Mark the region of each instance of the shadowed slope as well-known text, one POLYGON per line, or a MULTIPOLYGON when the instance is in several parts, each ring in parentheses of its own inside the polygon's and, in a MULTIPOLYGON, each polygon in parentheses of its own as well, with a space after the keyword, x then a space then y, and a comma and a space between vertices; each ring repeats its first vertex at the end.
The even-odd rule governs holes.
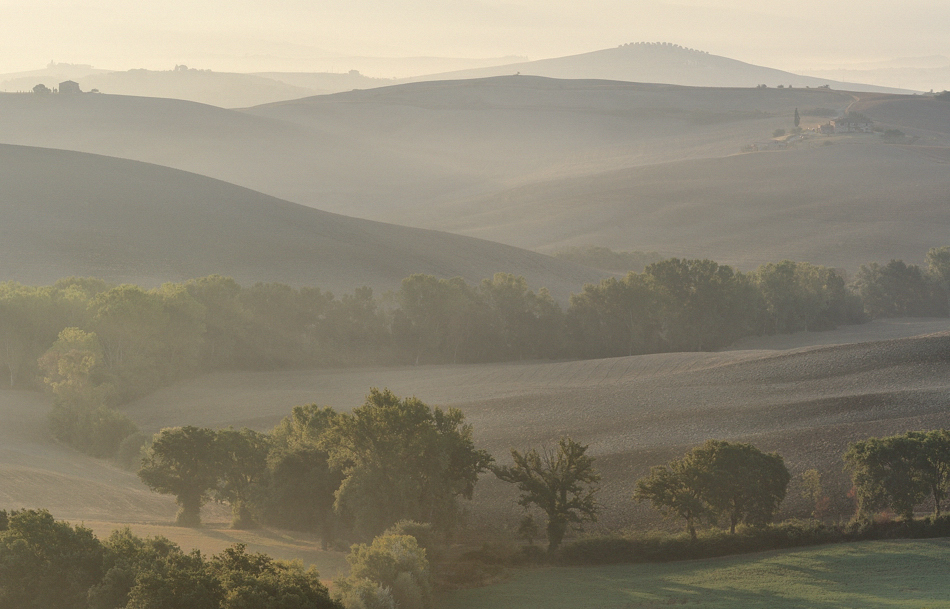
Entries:
POLYGON ((675 160, 724 156, 780 127, 789 127, 794 108, 822 107, 843 110, 854 98, 848 93, 811 89, 708 89, 598 81, 567 81, 529 77, 509 77, 468 81, 423 83, 311 98, 235 112, 182 101, 105 95, 47 96, 0 94, 0 142, 69 149, 133 159, 200 173, 292 201, 340 213, 417 226, 448 200, 491 192, 534 181, 675 160))
POLYGON ((897 258, 921 262, 928 248, 944 244, 950 231, 950 161, 947 149, 883 145, 868 135, 817 148, 803 141, 797 149, 664 164, 621 170, 598 175, 541 182, 444 207, 444 216, 432 216, 427 226, 542 250, 572 245, 598 244, 622 250, 636 249, 686 257, 707 257, 747 269, 785 258, 856 270, 860 264, 897 258))
POLYGON ((0 145, 0 218, 0 277, 28 283, 46 283, 68 275, 94 275, 113 281, 152 284, 219 273, 232 276, 240 282, 273 281, 342 291, 365 285, 381 290, 397 288, 402 278, 414 273, 429 273, 442 277, 461 276, 472 283, 501 270, 524 275, 534 287, 546 286, 563 298, 571 290, 600 276, 596 271, 523 250, 470 238, 344 217, 297 205, 223 182, 158 166, 73 152, 0 145))

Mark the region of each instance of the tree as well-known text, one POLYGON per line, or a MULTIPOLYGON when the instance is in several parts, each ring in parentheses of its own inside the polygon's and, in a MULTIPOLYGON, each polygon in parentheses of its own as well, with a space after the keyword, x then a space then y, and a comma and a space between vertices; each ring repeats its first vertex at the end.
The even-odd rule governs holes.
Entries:
POLYGON ((387 534, 376 537, 371 544, 352 545, 351 552, 346 558, 350 566, 350 576, 338 582, 346 607, 369 606, 391 606, 403 609, 427 609, 432 606, 431 582, 428 562, 425 550, 420 547, 416 539, 409 535, 387 534))
POLYGON ((795 108, 794 115, 794 125, 797 129, 800 125, 800 117, 799 112, 797 108, 795 108))
POLYGON ((267 435, 245 428, 239 431, 228 429, 218 431, 215 440, 218 456, 218 485, 214 492, 217 498, 228 502, 232 507, 232 528, 251 528, 257 524, 250 508, 253 490, 261 483, 267 468, 267 459, 270 447, 269 439, 267 435))
POLYGON ((695 447, 681 459, 672 461, 668 466, 655 468, 651 472, 651 476, 639 482, 635 497, 640 501, 649 499, 655 507, 669 517, 683 517, 692 538, 696 538, 694 524, 700 518, 714 519, 724 515, 730 523, 730 532, 734 534, 738 523, 762 525, 770 520, 785 496, 790 477, 781 457, 774 453, 765 454, 752 445, 709 439, 705 444, 695 447))
POLYGON ((489 454, 474 447, 471 426, 464 423, 464 416, 460 410, 431 408, 415 397, 401 400, 390 391, 372 388, 364 404, 351 413, 337 415, 323 439, 330 458, 330 465, 342 469, 344 479, 336 495, 336 510, 352 521, 357 534, 367 536, 378 534, 397 521, 405 519, 434 523, 443 533, 451 530, 457 518, 459 497, 471 498, 479 473, 486 470, 491 461, 489 454))
POLYGON ((0 367, 6 367, 11 388, 17 387, 24 376, 33 376, 37 359, 56 339, 56 334, 62 326, 57 327, 57 321, 49 290, 25 286, 11 281, 0 283, 0 367))
POLYGON ((85 609, 88 589, 99 581, 103 574, 103 547, 88 528, 55 521, 50 513, 44 510, 18 510, 9 515, 6 530, 0 531, 0 607, 15 609, 44 609, 51 606, 60 609, 85 609))
POLYGON ((514 464, 510 466, 500 466, 493 468, 495 475, 503 481, 516 484, 521 492, 518 504, 525 508, 535 505, 545 513, 548 519, 546 530, 549 544, 548 551, 552 552, 558 548, 570 524, 579 525, 585 521, 596 522, 599 506, 595 499, 600 477, 593 467, 594 458, 585 454, 589 446, 580 444, 568 437, 561 437, 555 450, 544 448, 540 451, 533 449, 523 454, 512 448, 511 453, 514 464))
MULTIPOLYGON (((938 248, 931 248, 927 254, 927 264, 929 274, 938 280, 943 290, 947 295, 948 303, 950 303, 950 247, 945 246, 938 248)), ((948 305, 948 310, 950 310, 950 305, 948 305)))
POLYGON ((871 438, 851 444, 844 456, 846 470, 851 471, 858 502, 858 516, 867 517, 877 510, 893 509, 902 519, 913 519, 914 508, 928 496, 933 500, 935 517, 941 514, 941 503, 945 500, 950 489, 950 433, 946 430, 936 430, 928 432, 913 432, 882 438, 871 438))
POLYGON ((180 508, 176 520, 180 526, 196 526, 200 524, 200 507, 208 500, 211 491, 217 486, 220 457, 219 446, 216 442, 216 432, 209 429, 187 426, 176 428, 166 428, 156 435, 138 473, 143 482, 156 492, 175 495, 180 508))
POLYGON ((319 531, 324 549, 328 548, 333 536, 335 494, 343 480, 343 475, 339 468, 331 467, 329 461, 330 457, 323 444, 323 436, 331 427, 336 415, 332 408, 312 405, 297 406, 270 434, 273 447, 268 459, 267 498, 263 507, 269 522, 297 530, 319 531))
POLYGON ((948 301, 947 294, 936 277, 925 274, 917 265, 908 265, 900 260, 892 260, 886 265, 882 266, 877 263, 861 266, 855 277, 853 286, 863 300, 867 314, 873 318, 911 316, 946 316, 948 312, 948 301))
POLYGON ((756 291, 747 277, 729 267, 710 260, 682 260, 673 258, 648 266, 644 273, 652 279, 662 313, 661 332, 665 335, 670 349, 692 351, 711 350, 727 344, 748 333, 754 319, 756 291))
POLYGON ((138 572, 128 596, 129 600, 124 609, 167 609, 171 608, 194 609, 216 609, 222 606, 225 596, 221 582, 208 568, 206 562, 198 549, 186 554, 180 551, 173 551, 149 564, 148 569, 138 572))
POLYGON ((764 453, 750 444, 711 440, 694 450, 697 462, 706 466, 708 475, 705 499, 715 513, 724 515, 730 523, 730 532, 734 533, 739 522, 754 525, 764 525, 770 520, 784 499, 791 477, 781 456, 775 453, 764 453))
POLYGON ((879 510, 891 508, 903 519, 912 519, 914 507, 922 501, 928 490, 915 470, 919 449, 915 440, 906 437, 895 436, 887 438, 871 438, 851 444, 844 456, 846 469, 851 471, 858 502, 858 515, 867 517, 879 510))
POLYGON ((926 432, 908 432, 908 436, 918 442, 921 448, 916 465, 921 482, 927 486, 934 504, 934 517, 939 518, 941 514, 941 504, 947 497, 950 492, 950 431, 943 429, 926 432))
POLYGON ((652 468, 650 476, 638 481, 634 497, 639 502, 649 500, 655 508, 668 518, 684 518, 686 525, 686 529, 693 541, 697 539, 696 524, 700 519, 711 517, 711 511, 704 498, 707 471, 696 464, 691 454, 681 459, 672 461, 666 466, 656 466, 652 468))

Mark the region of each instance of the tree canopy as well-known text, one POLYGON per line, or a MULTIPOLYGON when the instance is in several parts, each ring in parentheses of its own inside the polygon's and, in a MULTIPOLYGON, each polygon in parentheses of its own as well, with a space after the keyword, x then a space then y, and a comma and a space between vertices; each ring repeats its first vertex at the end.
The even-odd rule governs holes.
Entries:
POLYGON ((695 523, 700 519, 714 520, 724 516, 729 523, 730 532, 734 533, 738 524, 764 525, 770 520, 785 497, 791 477, 781 457, 774 453, 764 453, 752 445, 715 440, 711 440, 692 449, 688 454, 663 466, 653 468, 650 476, 638 482, 635 498, 639 501, 648 500, 665 515, 684 519, 691 537, 696 538, 695 523))
POLYGON ((546 530, 549 543, 548 550, 552 552, 558 548, 569 526, 596 521, 599 506, 595 498, 600 477, 593 467, 594 458, 585 454, 589 446, 579 444, 568 437, 561 437, 555 449, 542 448, 540 452, 535 448, 523 453, 511 449, 513 465, 496 467, 492 469, 499 479, 517 485, 521 495, 518 503, 526 509, 533 505, 541 509, 548 516, 546 530))

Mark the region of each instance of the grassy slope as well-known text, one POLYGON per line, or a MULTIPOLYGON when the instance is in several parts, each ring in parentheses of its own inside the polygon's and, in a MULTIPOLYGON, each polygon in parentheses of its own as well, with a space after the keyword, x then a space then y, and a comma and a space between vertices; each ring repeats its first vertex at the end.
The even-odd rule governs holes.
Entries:
POLYGON ((453 593, 441 605, 447 609, 619 609, 675 606, 731 609, 738 608, 788 609, 895 608, 950 607, 950 593, 946 585, 946 573, 950 563, 950 542, 943 540, 856 543, 721 559, 650 565, 622 565, 592 568, 551 568, 526 571, 501 584, 453 593))
POLYGON ((0 278, 42 284, 69 275, 93 275, 116 281, 154 284, 213 274, 231 275, 240 282, 273 281, 321 287, 339 293, 366 284, 380 291, 398 288, 401 279, 419 271, 444 277, 461 276, 474 283, 501 270, 526 276, 534 287, 547 286, 561 298, 585 282, 599 278, 598 272, 528 251, 465 237, 362 220, 319 211, 197 175, 146 164, 73 152, 0 145, 0 218, 0 278))

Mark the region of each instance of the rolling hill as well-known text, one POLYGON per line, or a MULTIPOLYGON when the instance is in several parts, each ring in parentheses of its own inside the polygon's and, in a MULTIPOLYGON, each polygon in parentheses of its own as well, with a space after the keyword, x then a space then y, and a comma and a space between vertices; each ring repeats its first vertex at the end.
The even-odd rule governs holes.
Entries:
POLYGON ((544 251, 566 245, 598 245, 695 257, 712 257, 747 268, 786 256, 855 270, 860 263, 897 257, 916 261, 946 234, 948 103, 926 97, 851 93, 826 89, 716 88, 508 76, 473 80, 416 83, 277 103, 236 111, 174 100, 104 95, 62 96, 0 95, 0 142, 69 149, 152 162, 224 180, 290 201, 346 215, 418 227, 446 230, 544 251), (796 107, 809 127, 852 108, 867 113, 881 128, 898 128, 914 138, 914 146, 882 145, 880 136, 862 135, 788 141, 789 150, 737 156, 750 143, 768 141, 774 129, 788 129, 796 107))
POLYGON ((706 257, 748 269, 770 261, 792 259, 855 270, 863 263, 899 258, 920 263, 929 248, 946 244, 950 226, 950 148, 886 145, 869 135, 862 138, 795 142, 789 150, 665 163, 598 174, 539 182, 444 206, 423 225, 548 252, 565 246, 595 244, 622 250, 635 249, 691 258, 706 257))
POLYGON ((281 282, 346 292, 365 284, 380 291, 397 288, 401 279, 415 273, 429 273, 442 277, 461 276, 472 283, 501 270, 525 276, 535 288, 545 285, 561 298, 600 275, 596 271, 516 248, 455 235, 361 220, 315 210, 202 176, 148 164, 67 151, 0 145, 0 218, 0 277, 27 283, 47 283, 68 275, 97 276, 112 281, 153 285, 216 273, 235 277, 240 282, 281 282))
POLYGON ((480 78, 516 74, 540 76, 563 79, 599 79, 646 83, 657 83, 704 87, 753 87, 763 84, 769 86, 820 87, 826 85, 838 90, 891 93, 906 93, 910 91, 895 88, 805 76, 752 64, 669 43, 633 43, 576 55, 436 74, 407 80, 412 81, 480 78))

